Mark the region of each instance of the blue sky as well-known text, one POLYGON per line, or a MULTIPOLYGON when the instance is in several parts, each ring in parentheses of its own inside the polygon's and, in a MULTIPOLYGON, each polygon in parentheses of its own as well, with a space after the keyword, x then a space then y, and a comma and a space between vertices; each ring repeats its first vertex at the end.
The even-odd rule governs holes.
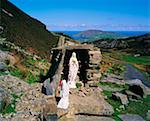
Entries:
POLYGON ((91 29, 112 30, 132 30, 141 31, 150 30, 150 0, 9 0, 22 10, 31 16, 41 21, 46 25, 49 30, 81 30, 91 29))

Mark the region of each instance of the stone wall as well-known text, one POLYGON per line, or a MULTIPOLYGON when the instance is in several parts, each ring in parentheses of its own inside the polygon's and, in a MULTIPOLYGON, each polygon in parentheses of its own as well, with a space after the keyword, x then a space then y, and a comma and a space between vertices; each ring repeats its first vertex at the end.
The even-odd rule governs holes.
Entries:
POLYGON ((99 49, 95 50, 94 51, 93 49, 89 51, 89 58, 90 56, 89 63, 89 69, 87 71, 87 79, 90 81, 98 81, 99 80, 101 76, 100 69, 100 63, 102 59, 102 57, 101 53, 99 49))

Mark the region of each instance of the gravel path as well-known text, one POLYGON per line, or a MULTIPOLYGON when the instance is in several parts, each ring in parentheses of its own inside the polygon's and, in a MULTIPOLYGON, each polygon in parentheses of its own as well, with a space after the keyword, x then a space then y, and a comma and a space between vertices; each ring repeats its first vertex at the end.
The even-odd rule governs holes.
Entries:
POLYGON ((127 64, 125 65, 127 70, 126 71, 124 75, 124 79, 126 80, 139 79, 144 83, 142 84, 144 84, 149 87, 150 87, 150 80, 147 80, 143 73, 142 73, 137 69, 131 65, 129 64, 127 64))

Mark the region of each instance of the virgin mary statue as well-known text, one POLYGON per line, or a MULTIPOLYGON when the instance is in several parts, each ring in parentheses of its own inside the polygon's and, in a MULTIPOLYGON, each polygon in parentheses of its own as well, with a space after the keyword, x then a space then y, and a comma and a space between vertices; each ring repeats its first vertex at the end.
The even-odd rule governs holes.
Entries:
POLYGON ((69 88, 76 88, 76 78, 79 67, 78 61, 76 57, 76 53, 74 52, 73 51, 72 56, 70 59, 69 64, 69 68, 68 81, 69 88))

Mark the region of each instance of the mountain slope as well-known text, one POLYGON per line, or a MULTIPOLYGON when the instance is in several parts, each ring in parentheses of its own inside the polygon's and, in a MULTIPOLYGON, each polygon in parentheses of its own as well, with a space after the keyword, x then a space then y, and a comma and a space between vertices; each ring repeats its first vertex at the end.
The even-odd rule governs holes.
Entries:
POLYGON ((41 55, 48 55, 49 49, 57 44, 58 38, 46 29, 46 26, 39 21, 31 17, 22 11, 14 5, 8 1, 6 0, 1 0, 1 22, 1 29, 3 29, 3 32, 1 36, 7 38, 7 40, 12 42, 19 46, 20 46, 26 49, 31 48, 36 52, 40 54, 41 55))
POLYGON ((137 53, 143 55, 150 55, 150 34, 146 34, 144 35, 132 37, 121 39, 101 39, 91 42, 92 43, 96 46, 102 49, 106 49, 115 48, 119 49, 128 50, 130 52, 137 53))

